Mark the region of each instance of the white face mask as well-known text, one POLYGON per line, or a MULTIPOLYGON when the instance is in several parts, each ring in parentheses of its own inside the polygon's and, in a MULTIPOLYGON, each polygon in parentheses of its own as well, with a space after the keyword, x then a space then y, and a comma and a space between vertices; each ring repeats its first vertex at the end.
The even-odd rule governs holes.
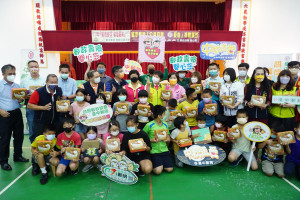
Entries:
POLYGON ((191 80, 192 83, 197 83, 198 82, 198 78, 192 77, 191 80))
POLYGON ((46 135, 46 140, 51 141, 55 138, 55 135, 46 135))
POLYGON ((103 99, 99 99, 95 101, 97 102, 95 103, 100 104, 104 104, 104 100, 103 99))
POLYGON ((230 81, 230 76, 228 75, 224 75, 224 77, 223 77, 226 82, 230 81))
POLYGON ((184 78, 186 74, 187 73, 179 73, 179 77, 182 78, 184 78))
POLYGON ((238 72, 240 77, 241 75, 243 77, 247 75, 247 72, 243 70, 239 70, 238 72))
POLYGON ((119 133, 119 131, 112 131, 111 134, 113 136, 117 136, 119 133))
POLYGON ((154 84, 160 83, 159 82, 159 78, 155 77, 153 77, 152 80, 154 84))
POLYGON ((198 124, 198 127, 201 128, 205 128, 206 124, 198 124))
POLYGON ((9 82, 14 82, 15 78, 15 75, 9 75, 8 74, 7 79, 9 82))
POLYGON ((94 79, 95 83, 99 83, 100 81, 100 77, 94 79))
POLYGON ((242 125, 246 124, 247 123, 247 119, 245 118, 237 118, 237 123, 241 124, 242 125))

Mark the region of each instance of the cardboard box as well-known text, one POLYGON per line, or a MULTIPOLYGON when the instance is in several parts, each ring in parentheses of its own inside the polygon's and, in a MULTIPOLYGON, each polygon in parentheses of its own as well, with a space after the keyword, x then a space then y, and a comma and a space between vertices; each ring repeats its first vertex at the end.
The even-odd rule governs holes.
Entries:
POLYGON ((158 129, 160 130, 155 130, 155 137, 158 141, 162 141, 166 139, 168 134, 168 130, 166 129, 158 129))
POLYGON ((83 153, 84 156, 89 157, 99 156, 100 143, 101 142, 97 139, 93 140, 84 140, 82 143, 81 147, 84 148, 85 151, 83 153))
POLYGON ((171 112, 170 111, 170 116, 175 118, 179 116, 184 116, 184 113, 182 111, 176 110, 171 112))
POLYGON ((295 138, 294 132, 292 131, 288 131, 284 132, 281 132, 277 133, 278 142, 281 144, 285 143, 284 144, 296 143, 295 138))
POLYGON ((222 96, 222 103, 225 105, 229 105, 233 106, 235 103, 235 97, 233 96, 222 96))
POLYGON ((25 99, 27 98, 27 94, 28 92, 26 88, 13 88, 12 91, 12 99, 21 99, 21 98, 25 99))
POLYGON ((230 128, 228 133, 227 136, 230 132, 231 133, 232 139, 237 139, 241 137, 241 131, 239 127, 237 126, 235 127, 230 128))
POLYGON ((215 139, 215 141, 222 142, 224 142, 227 136, 227 132, 223 131, 219 131, 215 130, 213 133, 213 135, 215 139))
POLYGON ((128 141, 129 148, 131 153, 139 152, 144 151, 146 150, 146 146, 144 144, 144 140, 141 138, 137 139, 133 139, 128 141))
POLYGON ((112 92, 100 92, 103 93, 105 95, 106 99, 106 100, 108 103, 112 101, 112 92))
POLYGON ((66 112, 70 111, 70 100, 59 100, 61 101, 56 101, 56 108, 57 112, 66 112))
POLYGON ((164 89, 163 88, 161 96, 165 99, 168 100, 172 98, 172 90, 168 90, 164 89))
POLYGON ((197 94, 201 94, 202 92, 202 85, 200 84, 192 84, 194 85, 190 85, 190 87, 195 89, 195 91, 197 94))
POLYGON ((138 115, 148 117, 148 113, 151 111, 150 106, 151 105, 146 105, 138 104, 137 108, 138 112, 138 115))
POLYGON ((37 89, 42 87, 44 86, 29 86, 29 94, 31 94, 37 89))
POLYGON ((122 103, 118 102, 117 104, 116 102, 116 111, 118 111, 120 115, 121 114, 126 114, 127 111, 128 113, 129 109, 129 104, 127 103, 122 103))
POLYGON ((106 139, 105 146, 106 150, 109 150, 115 152, 120 151, 120 139, 118 138, 114 138, 116 139, 106 139))
POLYGON ((219 82, 209 82, 209 87, 212 91, 216 92, 214 91, 220 91, 221 83, 219 82))
POLYGON ((186 114, 188 118, 196 118, 198 112, 198 108, 187 108, 186 110, 186 114))
POLYGON ((194 143, 196 144, 200 144, 204 142, 209 143, 213 142, 212 141, 211 139, 211 135, 209 129, 210 128, 201 128, 203 129, 198 129, 192 130, 192 135, 196 135, 199 134, 199 136, 195 138, 194 139, 194 143))
POLYGON ((37 148, 38 152, 45 154, 49 154, 52 150, 52 141, 39 141, 35 142, 37 143, 37 148))
POLYGON ((267 146, 267 150, 271 153, 278 155, 284 155, 285 151, 284 153, 283 145, 279 144, 278 141, 274 141, 271 143, 272 144, 267 146))
POLYGON ((192 140, 189 138, 185 139, 182 139, 177 142, 179 142, 179 146, 182 147, 191 146, 192 144, 192 140))
POLYGON ((217 109, 217 104, 213 103, 215 104, 205 104, 205 109, 204 107, 205 111, 203 111, 207 114, 213 115, 217 115, 218 114, 217 109))
POLYGON ((70 147, 66 147, 66 150, 64 155, 64 159, 69 160, 79 160, 80 156, 81 149, 79 148, 70 147))
POLYGON ((251 98, 251 103, 256 106, 260 106, 266 103, 266 97, 257 95, 252 95, 251 98))

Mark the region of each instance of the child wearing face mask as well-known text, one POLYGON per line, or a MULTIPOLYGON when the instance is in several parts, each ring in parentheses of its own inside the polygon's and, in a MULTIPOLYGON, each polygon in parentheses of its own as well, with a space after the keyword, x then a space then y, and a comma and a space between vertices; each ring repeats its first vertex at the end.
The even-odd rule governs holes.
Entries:
POLYGON ((177 100, 172 98, 168 102, 168 106, 167 108, 165 117, 164 121, 166 121, 168 125, 170 133, 171 132, 175 129, 174 123, 174 119, 177 117, 173 116, 170 116, 170 113, 177 110, 177 106, 178 104, 177 100))
MULTIPOLYGON (((103 137, 103 145, 105 146, 107 138, 108 139, 112 139, 117 138, 121 141, 119 142, 122 143, 123 137, 124 136, 121 132, 120 134, 120 125, 118 121, 114 120, 112 120, 109 124, 109 133, 105 134, 103 137)), ((109 150, 106 150, 107 155, 108 154, 113 152, 109 150)), ((127 127, 126 128, 127 130, 127 127)))
POLYGON ((57 145, 59 145, 61 150, 62 157, 59 163, 56 171, 56 175, 58 176, 62 176, 62 175, 68 167, 70 168, 72 176, 78 173, 79 161, 77 160, 68 160, 64 159, 64 154, 67 146, 68 147, 72 147, 79 148, 81 144, 81 138, 79 134, 72 129, 74 129, 75 121, 73 118, 68 118, 63 124, 63 130, 65 131, 58 135, 57 140, 57 145))
POLYGON ((43 135, 37 136, 31 145, 31 152, 32 152, 35 163, 38 163, 40 170, 42 173, 40 180, 40 182, 42 185, 46 184, 48 180, 48 176, 49 166, 51 163, 51 166, 57 166, 60 160, 56 157, 60 155, 59 150, 59 146, 56 146, 56 142, 57 140, 55 136, 55 127, 47 126, 46 126, 43 131, 43 135), (37 142, 40 141, 51 141, 51 147, 52 151, 44 151, 43 153, 39 151, 39 148, 37 142))
POLYGON ((273 141, 278 141, 277 138, 277 133, 279 132, 283 132, 285 131, 284 127, 280 124, 272 124, 271 131, 271 135, 269 139, 263 142, 259 143, 258 144, 258 148, 263 150, 262 151, 261 157, 262 163, 262 171, 268 176, 272 176, 275 172, 280 178, 284 177, 284 168, 283 155, 279 155, 275 154, 274 153, 269 151, 267 147, 272 144, 273 141))
POLYGON ((294 143, 287 145, 286 151, 288 154, 286 157, 286 162, 284 166, 284 171, 285 175, 291 177, 292 175, 293 177, 296 171, 296 173, 297 179, 300 180, 300 122, 296 122, 294 126, 295 138, 296 143, 294 143))
POLYGON ((151 147, 151 143, 149 138, 147 134, 142 130, 138 128, 139 124, 138 120, 136 116, 129 116, 126 121, 127 127, 129 133, 124 135, 121 146, 121 150, 120 155, 122 155, 126 154, 127 157, 131 160, 139 164, 140 168, 138 174, 139 176, 143 176, 145 174, 150 174, 152 171, 152 164, 150 154, 151 147), (131 153, 128 145, 128 141, 134 139, 138 139, 141 138, 144 140, 144 145, 146 148, 146 150, 141 152, 131 153))
POLYGON ((143 129, 148 122, 153 120, 152 114, 153 108, 153 104, 149 103, 148 100, 148 92, 145 90, 140 90, 138 93, 138 98, 139 102, 133 105, 132 108, 130 115, 138 116, 138 120, 139 124, 138 128, 141 129, 143 129), (138 105, 143 105, 150 106, 150 112, 148 112, 147 116, 145 116, 139 115, 138 109, 138 105))
POLYGON ((174 121, 174 125, 176 129, 174 129, 171 133, 170 138, 171 136, 171 141, 173 142, 173 146, 175 158, 175 162, 176 166, 181 168, 185 165, 177 158, 177 153, 179 149, 179 140, 191 138, 191 131, 189 127, 189 125, 185 118, 186 117, 177 117, 174 121))
POLYGON ((74 128, 75 132, 79 133, 81 137, 81 138, 83 141, 86 137, 85 132, 86 134, 87 127, 79 122, 79 113, 86 107, 90 105, 90 104, 85 101, 86 94, 87 94, 85 90, 81 88, 78 88, 76 92, 76 96, 75 100, 77 100, 71 104, 70 114, 75 120, 75 126, 74 128))
MULTIPOLYGON (((226 135, 228 135, 229 139, 233 144, 232 145, 232 149, 229 154, 228 157, 229 162, 231 162, 233 166, 237 166, 243 159, 244 157, 248 162, 249 160, 251 151, 251 143, 242 133, 240 138, 236 139, 231 139, 233 138, 230 132, 226 135)), ((244 126, 248 121, 248 117, 247 112, 243 109, 237 111, 237 125, 240 129, 242 131, 244 126)), ((251 169, 253 170, 257 170, 258 168, 257 162, 255 156, 252 157, 251 165, 251 169)), ((252 150, 255 151, 255 146, 252 150)))
POLYGON ((163 105, 165 99, 163 99, 161 95, 162 91, 163 90, 165 89, 165 85, 159 83, 163 80, 163 73, 160 71, 155 71, 153 75, 152 80, 153 83, 152 84, 148 78, 147 82, 146 89, 149 95, 148 102, 153 104, 153 106, 158 105, 163 105))
MULTIPOLYGON (((86 165, 83 167, 82 172, 87 172, 95 166, 97 167, 100 172, 101 170, 101 164, 99 164, 100 159, 99 156, 90 157, 86 156, 83 159, 83 161, 86 165)), ((87 128, 87 138, 84 140, 83 140, 82 144, 86 142, 87 141, 95 141, 99 142, 100 149, 98 151, 99 155, 102 151, 102 149, 101 149, 103 141, 99 138, 97 138, 97 128, 93 126, 87 128)), ((81 149, 82 154, 84 151, 85 153, 86 148, 85 150, 82 146, 81 149)))
POLYGON ((197 122, 197 126, 193 127, 191 130, 201 129, 203 128, 207 128, 206 123, 206 118, 204 114, 199 113, 196 118, 197 122))
MULTIPOLYGON (((97 137, 101 139, 103 139, 103 135, 107 133, 108 132, 109 122, 107 122, 101 125, 96 126, 97 128, 97 137)), ((100 93, 96 95, 96 104, 105 104, 109 107, 110 107, 112 106, 107 103, 105 95, 102 93, 100 93)))
POLYGON ((225 151, 226 155, 227 156, 228 156, 230 151, 231 151, 231 144, 228 139, 227 136, 224 141, 225 142, 221 142, 215 141, 215 137, 213 136, 213 132, 216 131, 223 131, 227 132, 228 131, 228 127, 227 123, 228 121, 228 117, 224 115, 217 115, 215 118, 215 124, 213 126, 213 131, 211 132, 212 136, 212 140, 213 142, 212 144, 221 148, 225 151))
POLYGON ((126 120, 132 109, 132 104, 126 101, 127 95, 127 90, 122 88, 117 91, 117 95, 120 101, 115 103, 113 106, 113 110, 115 118, 120 124, 120 132, 124 133, 128 132, 126 124, 126 120), (128 106, 128 111, 124 114, 120 114, 116 109, 116 108, 119 103, 126 103, 128 106))

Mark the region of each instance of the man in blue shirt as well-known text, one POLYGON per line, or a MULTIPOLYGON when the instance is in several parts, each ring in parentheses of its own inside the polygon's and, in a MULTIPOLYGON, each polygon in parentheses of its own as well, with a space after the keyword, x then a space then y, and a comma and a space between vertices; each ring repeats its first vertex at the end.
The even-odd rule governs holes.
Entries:
MULTIPOLYGON (((106 64, 102 62, 100 62, 96 64, 97 70, 99 72, 100 76, 100 82, 104 84, 105 85, 106 83, 111 81, 112 79, 111 77, 105 74, 106 70, 106 64)), ((88 66, 85 73, 84 78, 85 81, 89 81, 87 75, 87 74, 91 69, 91 61, 88 61, 87 64, 88 66)))
POLYGON ((24 127, 22 114, 20 108, 20 103, 24 101, 23 99, 16 100, 12 99, 12 88, 20 88, 19 84, 14 83, 16 73, 16 69, 13 65, 7 64, 9 65, 4 65, 1 69, 3 78, 0 82, 0 128, 0 162, 2 170, 11 170, 12 168, 8 163, 10 143, 12 133, 14 138, 13 144, 14 142, 14 162, 27 162, 30 161, 22 156, 22 148, 24 136, 24 127))
POLYGON ((60 78, 59 76, 58 79, 58 87, 60 87, 61 88, 63 93, 62 100, 68 100, 73 101, 76 96, 77 84, 75 80, 69 77, 70 71, 70 66, 67 64, 61 64, 59 67, 60 78))

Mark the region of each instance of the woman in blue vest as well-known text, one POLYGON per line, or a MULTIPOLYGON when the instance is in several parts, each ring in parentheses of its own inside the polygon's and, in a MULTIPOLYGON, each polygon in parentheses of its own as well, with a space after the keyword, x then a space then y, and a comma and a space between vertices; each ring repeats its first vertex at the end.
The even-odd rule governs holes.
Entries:
POLYGON ((89 81, 83 84, 83 88, 86 90, 87 94, 87 102, 91 104, 95 104, 96 102, 96 95, 100 93, 101 92, 105 91, 105 86, 103 82, 100 82, 100 76, 99 72, 98 72, 94 70, 90 70, 87 74, 87 77, 89 81))

